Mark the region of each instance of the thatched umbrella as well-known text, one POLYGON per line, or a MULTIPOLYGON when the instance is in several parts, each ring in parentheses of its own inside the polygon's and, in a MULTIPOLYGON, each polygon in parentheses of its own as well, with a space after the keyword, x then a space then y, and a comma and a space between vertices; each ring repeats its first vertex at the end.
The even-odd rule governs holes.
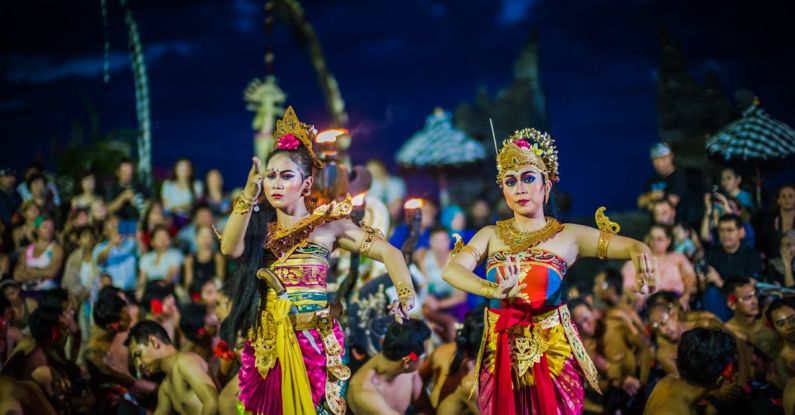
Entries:
POLYGON ((447 195, 445 169, 478 162, 486 158, 486 151, 484 145, 477 140, 454 128, 452 124, 452 117, 450 113, 437 107, 426 119, 425 127, 413 135, 399 150, 396 157, 399 165, 406 168, 421 169, 431 169, 439 171, 440 189, 442 205, 447 205, 447 195))
POLYGON ((761 198, 761 175, 759 169, 760 163, 777 159, 782 159, 795 155, 795 131, 785 123, 771 118, 761 106, 758 99, 754 98, 753 103, 743 111, 741 118, 728 124, 707 140, 706 145, 708 153, 727 162, 754 162, 757 175, 757 203, 761 198))

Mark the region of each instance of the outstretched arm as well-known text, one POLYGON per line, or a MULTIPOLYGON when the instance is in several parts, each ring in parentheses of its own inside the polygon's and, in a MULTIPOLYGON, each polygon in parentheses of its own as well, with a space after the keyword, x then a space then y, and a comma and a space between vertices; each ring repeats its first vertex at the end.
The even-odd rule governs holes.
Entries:
POLYGON ((410 274, 401 251, 382 239, 366 233, 349 219, 342 219, 334 222, 337 244, 342 248, 352 252, 358 252, 362 255, 383 263, 391 280, 398 291, 400 302, 401 316, 396 316, 399 322, 403 317, 407 318, 409 312, 414 306, 415 294, 410 274))
MULTIPOLYGON (((641 242, 630 238, 617 235, 613 235, 607 239, 607 248, 602 259, 632 260, 638 279, 638 289, 648 283, 649 288, 656 287, 654 258, 648 246, 641 242)), ((591 227, 567 223, 566 227, 575 233, 580 257, 600 257, 599 247, 602 231, 591 227)))

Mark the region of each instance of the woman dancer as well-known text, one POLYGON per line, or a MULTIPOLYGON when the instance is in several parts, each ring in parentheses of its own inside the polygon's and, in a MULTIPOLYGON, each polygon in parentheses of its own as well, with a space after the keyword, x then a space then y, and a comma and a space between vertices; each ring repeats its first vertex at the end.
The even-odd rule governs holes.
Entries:
POLYGON ((515 217, 483 228, 453 258, 444 271, 444 279, 457 288, 492 300, 486 310, 484 336, 478 361, 480 410, 486 415, 540 414, 547 415, 582 413, 584 397, 584 378, 598 391, 597 373, 584 348, 565 305, 566 271, 579 257, 591 257, 632 260, 641 286, 653 287, 654 264, 649 248, 641 242, 614 235, 620 227, 607 219, 600 208, 596 215, 599 229, 573 224, 563 224, 545 215, 544 208, 553 184, 559 180, 557 151, 550 135, 525 128, 504 141, 497 157, 498 183, 515 217), (478 278, 472 271, 483 259, 487 259, 487 279, 478 278))
POLYGON ((346 410, 344 395, 350 371, 345 365, 342 330, 327 307, 326 279, 330 253, 337 246, 383 262, 397 289, 399 298, 391 308, 400 322, 413 307, 415 295, 407 268, 400 251, 377 237, 377 231, 356 225, 348 218, 352 208, 349 200, 331 203, 313 210, 308 207, 314 169, 323 167, 311 147, 317 131, 298 120, 293 109, 289 106, 282 120, 277 121, 274 136, 278 143, 263 164, 255 157, 245 189, 233 204, 233 211, 225 227, 221 245, 223 254, 241 258, 239 270, 232 278, 228 294, 232 299, 231 311, 222 328, 224 336, 231 343, 240 335, 245 338, 241 358, 238 411, 255 414, 344 414, 346 410))

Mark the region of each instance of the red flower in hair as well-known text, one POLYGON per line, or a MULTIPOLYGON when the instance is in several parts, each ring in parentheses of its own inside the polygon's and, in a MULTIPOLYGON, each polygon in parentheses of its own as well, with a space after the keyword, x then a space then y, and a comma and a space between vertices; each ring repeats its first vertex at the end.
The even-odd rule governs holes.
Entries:
POLYGON ((236 358, 234 351, 230 350, 228 343, 226 341, 220 340, 214 349, 213 352, 216 356, 223 360, 230 360, 236 358))
POLYGON ((277 148, 283 150, 294 150, 298 148, 301 144, 301 143, 296 137, 291 134, 286 134, 280 138, 277 144, 277 148))
POLYGON ((195 292, 191 294, 191 298, 193 302, 198 303, 200 302, 201 298, 201 293, 195 292))
POLYGON ((734 294, 729 294, 727 297, 728 301, 732 303, 738 302, 737 301, 737 296, 734 294))
POLYGON ((523 148, 530 148, 530 144, 524 139, 517 139, 512 142, 518 147, 523 148))
POLYGON ((206 329, 203 327, 202 327, 197 330, 197 333, 200 338, 205 336, 206 334, 206 329))
POLYGON ((722 375, 729 383, 733 380, 733 363, 734 362, 730 361, 723 370, 722 375))
POLYGON ((150 302, 150 307, 152 314, 157 315, 158 315, 162 314, 163 310, 163 302, 159 299, 152 299, 150 302))
POLYGON ((51 329, 51 338, 53 343, 57 343, 62 337, 62 333, 60 329, 56 326, 52 326, 51 329))
POLYGON ((409 361, 414 362, 418 361, 419 357, 415 352, 412 352, 407 356, 409 361))
POLYGON ((120 327, 120 322, 113 322, 108 325, 109 328, 114 331, 118 331, 120 327))

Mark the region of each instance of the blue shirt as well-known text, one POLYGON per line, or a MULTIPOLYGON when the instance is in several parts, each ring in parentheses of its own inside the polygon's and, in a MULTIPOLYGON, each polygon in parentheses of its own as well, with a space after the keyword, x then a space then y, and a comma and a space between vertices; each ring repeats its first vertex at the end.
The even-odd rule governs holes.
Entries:
POLYGON ((99 253, 107 247, 110 242, 106 241, 99 243, 95 248, 93 252, 93 258, 98 263, 100 268, 103 273, 107 273, 111 276, 114 286, 126 291, 133 290, 136 288, 137 274, 138 246, 134 238, 124 238, 118 247, 112 247, 104 263, 100 264, 98 260, 99 253))

